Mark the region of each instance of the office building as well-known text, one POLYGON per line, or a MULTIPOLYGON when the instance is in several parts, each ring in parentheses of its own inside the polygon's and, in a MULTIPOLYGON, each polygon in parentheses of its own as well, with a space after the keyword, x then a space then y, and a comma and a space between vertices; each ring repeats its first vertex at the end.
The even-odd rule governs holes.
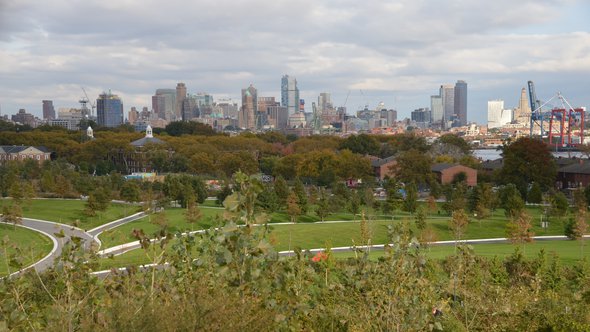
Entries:
POLYGON ((499 128, 513 121, 512 110, 504 109, 504 100, 493 100, 488 102, 487 118, 488 120, 488 129, 499 128))
POLYGON ((139 118, 139 113, 136 108, 137 107, 131 107, 131 109, 128 113, 128 120, 129 124, 133 125, 139 118))
POLYGON ((467 83, 462 80, 458 80, 455 85, 454 90, 454 113, 458 118, 460 126, 465 126, 467 123, 467 83))
POLYGON ((110 92, 103 92, 97 100, 97 119, 98 125, 106 127, 116 127, 123 124, 124 115, 123 114, 123 105, 121 99, 117 95, 113 94, 109 91, 110 92))
POLYGON ((300 104, 299 92, 296 79, 287 75, 283 75, 281 82, 281 105, 287 107, 289 114, 290 115, 294 114, 299 111, 299 102, 300 104))
POLYGON ((415 122, 417 127, 422 128, 428 128, 431 122, 431 111, 427 108, 421 108, 415 110, 411 112, 411 120, 415 122))
POLYGON ((152 106, 153 112, 157 114, 159 118, 169 120, 167 121, 172 121, 176 120, 176 102, 177 94, 176 89, 157 89, 155 94, 152 98, 152 106))
POLYGON ((449 84, 444 84, 446 85, 441 85, 439 94, 442 100, 443 110, 443 117, 444 127, 447 128, 447 124, 453 118, 455 110, 455 104, 454 100, 455 96, 454 86, 449 84))
POLYGON ((331 101, 331 94, 329 93, 321 93, 318 97, 318 111, 322 112, 322 111, 326 110, 333 109, 333 105, 331 101))
POLYGON ((43 119, 46 120, 56 119, 55 109, 52 100, 44 100, 42 101, 43 113, 43 119))
POLYGON ((217 107, 221 108, 221 112, 224 118, 228 118, 237 119, 238 117, 238 104, 234 102, 230 99, 221 99, 223 100, 219 100, 216 104, 217 107))
POLYGON ((16 123, 18 123, 24 125, 28 125, 33 128, 37 127, 37 122, 34 115, 29 113, 27 113, 25 109, 19 109, 18 113, 14 115, 11 116, 11 120, 16 123))
POLYGON ((182 119, 183 103, 187 96, 187 89, 185 83, 177 83, 176 90, 175 111, 175 119, 173 120, 178 120, 182 119))
POLYGON ((258 103, 257 90, 252 84, 247 88, 242 90, 242 106, 238 118, 238 126, 246 130, 256 130, 256 116, 258 112, 258 103))
POLYGON ((444 107, 442 99, 443 98, 439 95, 432 95, 431 98, 431 121, 433 125, 438 126, 442 126, 444 118, 444 107))

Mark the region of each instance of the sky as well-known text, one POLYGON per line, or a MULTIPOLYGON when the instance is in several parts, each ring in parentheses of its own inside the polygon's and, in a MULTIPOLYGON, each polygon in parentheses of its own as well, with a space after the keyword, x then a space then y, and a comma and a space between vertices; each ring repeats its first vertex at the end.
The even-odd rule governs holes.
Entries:
POLYGON ((465 80, 468 84, 468 120, 485 124, 488 100, 503 99, 506 107, 517 107, 520 91, 529 79, 534 81, 539 99, 548 100, 560 91, 573 107, 590 105, 590 1, 580 0, 444 0, 296 0, 218 0, 214 1, 142 0, 0 0, 0 114, 14 114, 21 108, 40 116, 44 99, 53 100, 55 107, 77 107, 85 89, 90 99, 95 100, 101 92, 110 90, 122 98, 126 113, 132 107, 151 106, 151 97, 157 88, 175 88, 177 82, 185 82, 189 93, 208 92, 216 98, 230 98, 239 103, 241 89, 253 84, 261 96, 274 96, 280 101, 281 77, 286 74, 297 78, 301 98, 306 99, 306 112, 321 92, 331 92, 334 106, 346 106, 350 115, 367 105, 373 109, 379 102, 398 110, 398 118, 409 117, 411 110, 430 106, 430 95, 438 94, 440 85, 465 80))

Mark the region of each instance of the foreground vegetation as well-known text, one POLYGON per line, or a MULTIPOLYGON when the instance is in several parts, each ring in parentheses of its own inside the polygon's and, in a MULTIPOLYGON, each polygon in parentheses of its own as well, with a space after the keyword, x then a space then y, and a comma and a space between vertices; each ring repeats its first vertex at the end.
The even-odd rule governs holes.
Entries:
POLYGON ((15 227, 11 225, 0 224, 0 277, 16 271, 16 268, 10 266, 11 263, 18 266, 27 266, 39 260, 49 253, 53 247, 53 242, 45 236, 35 231, 20 227, 15 227))
POLYGON ((230 222, 225 227, 198 235, 180 238, 178 243, 172 244, 170 253, 161 256, 145 241, 145 251, 157 261, 165 259, 170 265, 169 269, 141 271, 133 269, 101 279, 88 274, 97 267, 96 259, 73 244, 66 249, 62 264, 38 277, 31 273, 22 277, 0 281, 0 319, 7 329, 131 331, 224 330, 264 331, 271 330, 386 330, 390 331, 445 330, 459 331, 476 330, 553 330, 584 331, 590 328, 590 266, 584 261, 572 266, 562 264, 558 257, 542 252, 529 259, 518 251, 503 259, 478 257, 469 246, 462 246, 443 260, 431 260, 410 235, 406 224, 390 230, 390 246, 377 261, 370 258, 369 254, 359 250, 355 258, 337 259, 329 252, 313 255, 298 251, 294 257, 279 258, 268 242, 268 230, 262 227, 237 227, 230 222))

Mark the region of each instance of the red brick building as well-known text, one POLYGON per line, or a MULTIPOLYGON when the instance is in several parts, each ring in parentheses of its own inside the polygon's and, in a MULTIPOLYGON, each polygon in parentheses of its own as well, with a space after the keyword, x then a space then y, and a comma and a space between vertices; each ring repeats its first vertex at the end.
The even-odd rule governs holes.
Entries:
POLYGON ((477 185, 477 171, 472 168, 458 164, 452 164, 440 163, 438 164, 434 164, 431 168, 437 179, 441 184, 447 184, 451 183, 462 173, 464 174, 466 183, 468 186, 472 187, 477 185))

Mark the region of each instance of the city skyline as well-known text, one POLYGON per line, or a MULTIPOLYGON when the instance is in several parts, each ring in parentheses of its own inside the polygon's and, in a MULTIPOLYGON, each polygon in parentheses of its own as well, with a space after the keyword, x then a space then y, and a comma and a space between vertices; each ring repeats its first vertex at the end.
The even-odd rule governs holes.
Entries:
POLYGON ((52 100, 55 108, 78 107, 85 88, 91 101, 109 88, 123 99, 126 114, 131 107, 151 107, 154 90, 161 88, 175 89, 177 82, 184 82, 191 93, 206 91, 217 99, 230 98, 239 102, 241 88, 254 84, 261 95, 280 97, 281 75, 296 76, 301 98, 306 100, 306 112, 321 92, 329 92, 334 107, 346 106, 350 115, 366 105, 373 109, 380 101, 388 108, 399 110, 399 118, 410 117, 410 111, 431 106, 431 96, 437 94, 440 86, 462 80, 468 82, 467 120, 485 124, 488 100, 503 99, 506 107, 517 107, 521 90, 529 79, 535 82, 538 98, 548 100, 559 90, 575 106, 590 106, 590 35, 584 18, 590 11, 590 5, 581 1, 521 1, 516 3, 505 1, 485 2, 486 11, 478 10, 484 2, 466 1, 450 6, 437 6, 437 11, 431 11, 436 2, 399 1, 394 4, 383 1, 360 3, 313 2, 281 3, 271 6, 262 1, 249 3, 247 8, 256 7, 258 11, 248 11, 245 5, 229 1, 184 3, 171 1, 167 9, 182 16, 172 22, 164 19, 155 1, 111 3, 89 1, 75 5, 55 0, 39 3, 24 1, 0 3, 0 106, 2 114, 15 114, 21 107, 41 118, 43 100, 52 100), (189 19, 194 12, 208 13, 202 20, 189 19), (297 22, 298 29, 290 29, 285 22, 297 22), (86 18, 89 11, 98 17, 86 18))

